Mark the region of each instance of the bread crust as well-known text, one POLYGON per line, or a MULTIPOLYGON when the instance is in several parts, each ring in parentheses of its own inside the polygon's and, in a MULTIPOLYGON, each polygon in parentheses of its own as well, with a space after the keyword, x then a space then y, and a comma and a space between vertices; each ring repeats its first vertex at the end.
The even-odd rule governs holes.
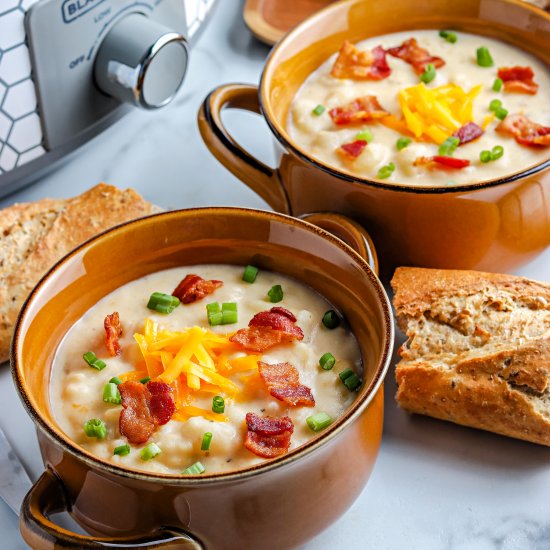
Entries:
POLYGON ((53 264, 78 245, 102 231, 124 222, 150 214, 155 208, 132 189, 124 190, 102 183, 72 199, 45 199, 32 203, 16 204, 2 211, 0 215, 0 340, 0 362, 7 360, 13 328, 19 311, 26 297, 37 282, 53 264), (11 239, 8 245, 7 238, 8 234, 11 239))
MULTIPOLYGON (((400 351, 403 358, 396 367, 397 393, 396 397, 398 404, 409 412, 423 414, 463 425, 491 431, 500 434, 550 446, 550 326, 544 325, 538 329, 544 332, 536 338, 481 346, 462 354, 448 355, 436 348, 434 354, 429 356, 417 356, 408 349, 407 342, 400 351)), ((395 292, 394 305, 399 324, 411 339, 416 321, 427 313, 437 300, 451 300, 455 297, 476 294, 486 296, 495 289, 511 293, 520 303, 546 309, 545 300, 550 304, 550 285, 519 277, 470 271, 398 268, 391 283, 395 292)))

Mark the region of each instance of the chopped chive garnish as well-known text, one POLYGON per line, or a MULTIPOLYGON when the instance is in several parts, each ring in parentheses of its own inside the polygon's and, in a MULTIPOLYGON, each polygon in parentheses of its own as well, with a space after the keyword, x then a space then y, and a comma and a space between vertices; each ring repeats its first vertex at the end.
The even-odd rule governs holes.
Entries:
POLYGON ((356 390, 361 384, 361 380, 354 372, 351 368, 348 368, 343 371, 339 373, 339 377, 346 387, 351 391, 356 390))
POLYGON ((206 471, 204 467, 199 460, 189 467, 183 470, 182 473, 184 475, 199 475, 205 472, 206 471))
POLYGON ((498 99, 495 99, 491 101, 489 105, 489 110, 495 112, 496 112, 497 109, 502 107, 502 101, 498 99))
POLYGON ((408 146, 412 141, 413 140, 409 137, 401 137, 397 139, 396 144, 396 149, 400 151, 408 146))
POLYGON ((270 300, 270 302, 275 303, 279 302, 283 300, 283 290, 281 286, 282 285, 275 285, 269 290, 267 294, 270 300))
POLYGON ((139 380, 139 382, 143 384, 147 384, 151 379, 152 378, 148 376, 146 377, 145 377, 139 380))
POLYGON ((360 140, 365 141, 369 144, 373 139, 373 135, 371 131, 367 130, 363 130, 356 134, 355 139, 356 140, 360 140))
POLYGON ((306 418, 307 424, 312 431, 317 432, 329 426, 333 421, 332 417, 330 417, 327 413, 323 412, 319 412, 306 418))
POLYGON ((208 321, 210 326, 214 326, 222 324, 222 310, 220 305, 217 301, 212 303, 206 304, 207 316, 208 321))
POLYGON ((224 413, 225 407, 225 402, 223 397, 221 396, 214 396, 212 402, 212 411, 219 414, 224 413))
POLYGON ((499 78, 496 78, 493 83, 492 87, 493 91, 498 92, 500 92, 503 86, 503 80, 499 78))
POLYGON ((140 455, 141 459, 145 461, 150 460, 157 456, 162 452, 159 446, 156 443, 152 442, 145 446, 142 450, 140 455))
POLYGON ((487 150, 481 151, 480 156, 480 160, 482 163, 486 163, 497 160, 503 156, 504 150, 502 146, 496 145, 491 151, 487 150))
POLYGON ((387 165, 383 166, 378 170, 377 177, 380 179, 386 179, 392 175, 395 170, 395 164, 391 162, 387 165))
POLYGON ((460 143, 460 138, 453 136, 449 136, 440 146, 438 152, 439 155, 446 156, 452 156, 456 149, 460 143))
POLYGON ((456 33, 451 31, 446 30, 443 30, 439 31, 439 36, 445 39, 447 42, 452 43, 456 43, 458 38, 457 37, 456 33))
POLYGON ((114 450, 113 454, 116 455, 121 456, 125 456, 129 454, 131 450, 130 446, 128 444, 124 444, 124 445, 117 446, 114 450))
POLYGON ((312 114, 316 116, 319 116, 324 113, 326 109, 323 105, 319 104, 312 110, 312 114))
POLYGON ((120 378, 115 376, 109 380, 109 383, 112 383, 117 385, 117 386, 123 383, 121 379, 120 378))
POLYGON ((151 295, 147 304, 147 308, 161 313, 168 314, 172 312, 180 303, 180 301, 177 297, 167 294, 159 292, 155 292, 151 294, 151 295))
POLYGON ((254 283, 256 279, 258 272, 259 271, 257 267, 251 265, 247 265, 244 270, 242 278, 243 281, 250 283, 254 283))
POLYGON ((333 367, 336 361, 335 357, 329 352, 327 352, 320 357, 319 362, 319 364, 323 370, 331 370, 333 367))
POLYGON ((118 389, 117 384, 110 382, 104 385, 103 392, 103 401, 107 403, 120 404, 122 400, 120 393, 118 389))
POLYGON ((222 314, 221 323, 223 325, 236 323, 238 320, 237 304, 234 302, 222 303, 221 314, 222 314))
POLYGON ((504 108, 500 107, 501 108, 496 109, 495 114, 496 117, 501 120, 504 120, 508 114, 508 110, 504 108))
POLYGON ((482 67, 493 67, 494 63, 490 53, 487 47, 482 46, 476 50, 476 54, 477 64, 482 67))
POLYGON ((88 352, 84 353, 83 358, 88 365, 93 368, 99 371, 103 370, 106 366, 106 363, 99 359, 98 359, 94 353, 90 351, 91 352, 88 352))
POLYGON ((201 444, 201 450, 204 451, 208 451, 210 447, 211 442, 213 435, 211 432, 205 432, 203 436, 201 444))
POLYGON ((323 315, 322 322, 325 327, 329 329, 333 329, 337 328, 340 324, 340 318, 337 313, 333 310, 329 310, 323 315))
POLYGON ((84 430, 85 434, 89 437, 94 437, 100 440, 105 438, 107 434, 107 427, 104 421, 100 419, 95 418, 87 421, 84 425, 84 430))
POLYGON ((434 65, 430 63, 428 63, 425 68, 424 72, 420 75, 420 80, 426 84, 427 84, 434 80, 436 76, 436 69, 434 65))

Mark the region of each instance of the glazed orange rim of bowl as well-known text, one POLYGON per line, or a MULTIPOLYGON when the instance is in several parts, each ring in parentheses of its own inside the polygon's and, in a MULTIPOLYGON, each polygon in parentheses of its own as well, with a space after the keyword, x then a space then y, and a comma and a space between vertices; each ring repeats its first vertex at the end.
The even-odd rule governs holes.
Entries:
POLYGON ((67 452, 93 467, 111 474, 120 475, 148 481, 157 481, 167 485, 215 483, 251 477, 285 465, 308 455, 340 433, 366 409, 380 388, 390 364, 394 341, 393 320, 389 300, 380 282, 366 261, 350 247, 328 232, 310 223, 282 214, 254 209, 225 207, 205 207, 159 213, 124 223, 103 232, 80 245, 56 263, 41 279, 33 289, 25 301, 18 317, 10 351, 10 361, 14 383, 25 408, 35 423, 52 441, 60 446, 67 452), (375 368, 371 383, 363 388, 348 409, 324 431, 284 456, 245 468, 223 473, 202 474, 198 476, 152 473, 116 465, 94 455, 76 444, 56 426, 46 420, 34 400, 27 391, 20 359, 20 352, 25 336, 20 333, 28 311, 34 300, 56 274, 57 270, 83 251, 106 237, 114 234, 124 228, 131 228, 148 220, 178 216, 230 212, 247 214, 297 225, 324 238, 345 252, 359 267, 374 288, 383 313, 383 329, 384 341, 381 347, 381 355, 375 368))
MULTIPOLYGON (((334 177, 359 186, 364 185, 421 194, 435 194, 464 192, 497 186, 528 177, 544 170, 550 167, 550 158, 504 177, 482 180, 478 182, 460 185, 444 186, 417 186, 396 182, 388 182, 360 177, 334 167, 320 160, 313 158, 309 153, 293 142, 285 127, 290 104, 284 109, 283 121, 282 125, 274 114, 269 95, 271 91, 268 84, 273 78, 279 65, 288 60, 281 52, 287 44, 297 41, 302 34, 314 27, 326 29, 329 16, 339 10, 345 11, 347 6, 370 2, 372 0, 342 0, 323 8, 291 30, 276 44, 269 54, 260 81, 259 98, 261 110, 268 125, 277 139, 297 157, 334 177)), ((544 20, 549 24, 548 35, 550 42, 550 14, 521 0, 497 0, 503 4, 517 7, 531 14, 535 18, 544 20)), ((426 19, 425 24, 419 25, 418 29, 439 29, 448 27, 458 31, 469 32, 468 25, 463 26, 449 20, 447 26, 443 20, 441 25, 434 26, 433 17, 426 19)), ((408 20, 409 25, 393 26, 382 34, 415 29, 408 20)), ((317 68, 338 50, 328 48, 318 59, 317 68)), ((538 53, 545 48, 531 51, 514 43, 510 40, 503 40, 542 59, 538 53)), ((350 36, 340 32, 338 36, 341 42, 350 36)), ((325 33, 320 38, 319 43, 332 36, 325 33)), ((361 41, 377 35, 363 34, 361 41)), ((303 56, 303 47, 294 57, 303 56)), ((307 49, 311 51, 313 45, 308 43, 307 49)), ((495 36, 502 41, 502 35, 495 36)), ((297 87, 298 91, 305 79, 297 87)), ((548 68, 549 63, 543 60, 548 68)), ((482 26, 479 31, 486 30, 482 26)), ((483 34, 475 30, 476 34, 483 34)), ((479 0, 480 5, 484 1, 479 0)), ((460 5, 459 1, 454 5, 460 5)))

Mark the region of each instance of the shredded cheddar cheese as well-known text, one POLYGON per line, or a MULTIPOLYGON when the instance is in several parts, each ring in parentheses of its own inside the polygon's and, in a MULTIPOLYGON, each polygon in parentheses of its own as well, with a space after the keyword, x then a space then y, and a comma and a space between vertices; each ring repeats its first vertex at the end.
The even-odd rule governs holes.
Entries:
POLYGON ((473 101, 483 88, 479 85, 466 92, 459 86, 450 84, 434 88, 427 88, 423 82, 419 84, 402 90, 397 95, 407 129, 418 139, 425 139, 440 144, 466 123, 473 121, 473 101))
POLYGON ((239 393, 239 399, 246 399, 249 391, 255 389, 248 382, 248 378, 258 377, 258 362, 263 357, 258 354, 245 355, 238 346, 229 340, 231 334, 225 335, 216 334, 206 329, 196 326, 180 331, 172 331, 160 329, 157 322, 146 318, 143 333, 134 334, 141 356, 134 370, 118 375, 122 381, 139 381, 146 377, 159 380, 172 386, 176 409, 173 418, 180 421, 185 421, 194 416, 201 416, 209 420, 224 422, 228 421, 228 416, 190 405, 195 397, 223 395, 233 398, 239 393), (227 377, 238 373, 240 386, 227 377), (240 380, 244 375, 247 380, 240 380))

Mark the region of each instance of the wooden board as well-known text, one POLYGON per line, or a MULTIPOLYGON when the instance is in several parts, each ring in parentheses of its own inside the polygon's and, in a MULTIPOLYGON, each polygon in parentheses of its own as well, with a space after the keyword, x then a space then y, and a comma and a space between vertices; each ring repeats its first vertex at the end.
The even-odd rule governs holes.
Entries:
POLYGON ((256 38, 272 46, 282 35, 315 12, 331 3, 332 0, 247 0, 245 4, 243 14, 245 23, 256 38))

